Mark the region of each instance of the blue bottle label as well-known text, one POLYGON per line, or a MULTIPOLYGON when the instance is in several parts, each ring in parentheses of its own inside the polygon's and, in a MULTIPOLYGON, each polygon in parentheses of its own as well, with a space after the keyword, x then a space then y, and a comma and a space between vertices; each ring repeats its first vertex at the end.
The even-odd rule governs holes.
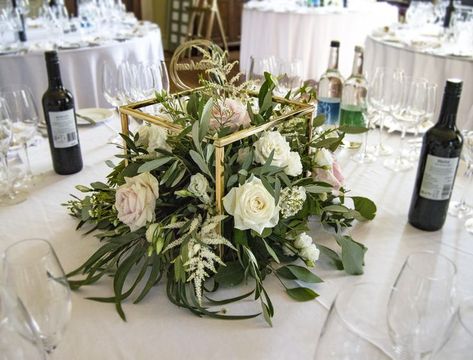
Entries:
POLYGON ((325 124, 332 125, 339 125, 340 107, 340 99, 319 99, 317 107, 317 115, 323 114, 326 118, 325 124))

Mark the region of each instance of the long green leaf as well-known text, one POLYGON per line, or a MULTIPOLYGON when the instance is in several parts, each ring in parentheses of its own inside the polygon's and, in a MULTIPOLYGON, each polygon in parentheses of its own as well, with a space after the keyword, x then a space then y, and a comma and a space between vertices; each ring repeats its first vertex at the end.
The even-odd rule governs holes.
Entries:
POLYGON ((164 165, 168 162, 174 158, 171 157, 162 157, 157 159, 149 161, 145 163, 138 168, 138 173, 150 172, 164 165))
POLYGON ((231 303, 233 303, 246 298, 253 294, 255 290, 254 289, 249 292, 245 294, 235 297, 223 300, 215 300, 205 296, 206 299, 212 303, 212 305, 225 305, 231 303))
POLYGON ((294 299, 301 302, 309 301, 314 299, 320 295, 311 289, 303 287, 295 287, 297 288, 286 289, 287 294, 294 299))

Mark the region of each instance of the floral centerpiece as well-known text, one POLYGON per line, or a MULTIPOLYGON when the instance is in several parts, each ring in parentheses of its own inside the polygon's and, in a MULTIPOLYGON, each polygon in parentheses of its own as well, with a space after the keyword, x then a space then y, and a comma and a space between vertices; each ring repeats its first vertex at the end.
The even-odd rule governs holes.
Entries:
POLYGON ((249 82, 236 86, 237 77, 228 78, 233 65, 206 52, 203 60, 213 81, 201 79, 202 88, 178 95, 157 94, 154 103, 158 104, 160 126, 146 122, 134 133, 123 130, 124 145, 119 164, 106 162, 112 169, 106 183, 96 182, 88 186, 76 186, 86 196, 81 199, 77 197, 67 203, 70 213, 79 220, 78 228, 89 226, 89 232, 94 231, 103 244, 83 265, 68 276, 85 275, 82 280, 69 280, 73 289, 96 282, 105 275, 112 275, 114 296, 95 300, 114 303, 120 316, 125 319, 122 302, 136 292, 135 303, 141 301, 162 278, 166 283, 166 292, 171 302, 200 316, 229 319, 242 319, 254 317, 260 314, 232 315, 214 309, 213 305, 222 305, 252 296, 260 302, 265 320, 270 324, 274 309, 263 282, 266 276, 277 275, 289 296, 299 301, 313 300, 318 295, 311 289, 300 285, 293 280, 314 283, 323 281, 307 268, 314 268, 320 255, 327 256, 336 267, 352 274, 362 274, 365 248, 343 232, 356 221, 372 220, 377 209, 369 199, 348 195, 343 186, 343 177, 333 154, 345 135, 340 129, 319 130, 324 118, 312 119, 306 106, 286 99, 292 98, 302 102, 311 101, 311 93, 306 86, 280 100, 272 96, 278 81, 267 73, 258 94, 252 95, 249 82), (338 251, 316 244, 309 233, 308 221, 311 216, 317 217, 325 228, 331 229, 338 251), (254 290, 230 299, 215 301, 210 293, 222 288, 242 284, 254 284, 254 290), (224 148, 216 148, 219 139, 230 139, 224 148))

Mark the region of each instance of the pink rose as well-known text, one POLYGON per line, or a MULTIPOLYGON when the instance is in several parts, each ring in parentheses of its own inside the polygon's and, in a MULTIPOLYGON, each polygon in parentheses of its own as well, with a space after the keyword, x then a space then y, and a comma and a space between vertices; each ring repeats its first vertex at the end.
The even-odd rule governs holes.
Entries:
POLYGON ((118 219, 130 227, 131 231, 135 231, 140 228, 146 225, 146 223, 154 221, 155 217, 155 211, 156 201, 159 196, 159 184, 156 178, 148 172, 130 178, 125 176, 125 183, 118 188, 116 192, 115 206, 118 212, 118 219))
POLYGON ((244 104, 238 100, 232 99, 225 99, 224 101, 214 105, 212 112, 212 116, 210 120, 210 128, 219 130, 217 129, 224 127, 230 127, 234 131, 238 130, 241 126, 245 128, 250 126, 250 118, 246 108, 244 104))

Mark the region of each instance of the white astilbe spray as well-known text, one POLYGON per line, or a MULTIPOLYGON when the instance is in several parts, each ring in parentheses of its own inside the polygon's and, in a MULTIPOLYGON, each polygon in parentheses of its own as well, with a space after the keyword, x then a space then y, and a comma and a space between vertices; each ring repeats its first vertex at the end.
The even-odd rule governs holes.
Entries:
MULTIPOLYGON (((188 273, 187 281, 193 282, 197 299, 201 304, 202 298, 202 285, 205 280, 211 274, 217 272, 216 267, 216 263, 225 266, 221 258, 214 252, 219 245, 224 245, 234 250, 236 250, 232 243, 222 236, 217 233, 217 228, 222 220, 227 216, 221 215, 209 217, 202 223, 202 216, 198 214, 192 221, 186 233, 179 238, 168 244, 163 253, 188 241, 187 245, 188 251, 188 260, 184 264, 187 275, 188 273)), ((166 226, 165 229, 176 229, 181 227, 188 223, 188 221, 181 221, 166 226)))

